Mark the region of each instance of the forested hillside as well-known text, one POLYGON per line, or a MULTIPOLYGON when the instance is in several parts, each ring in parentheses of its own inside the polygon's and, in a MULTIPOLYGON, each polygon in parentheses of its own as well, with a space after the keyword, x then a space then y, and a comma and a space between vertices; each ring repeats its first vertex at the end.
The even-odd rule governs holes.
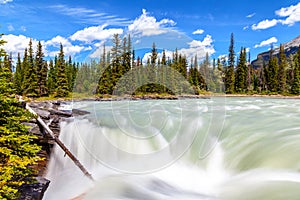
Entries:
POLYGON ((3 63, 11 68, 13 72, 13 79, 14 87, 18 94, 33 98, 45 96, 64 97, 70 96, 71 92, 93 95, 122 95, 126 94, 131 95, 155 93, 176 95, 185 94, 198 94, 210 92, 216 93, 239 94, 300 94, 300 51, 298 50, 295 54, 291 54, 287 57, 284 50, 284 45, 280 45, 278 56, 274 55, 272 48, 269 53, 269 61, 264 63, 262 67, 255 68, 251 65, 248 53, 243 46, 238 53, 235 52, 234 39, 234 35, 231 34, 228 54, 228 58, 211 59, 207 53, 205 59, 199 63, 197 56, 187 61, 186 55, 180 54, 176 48, 171 57, 167 57, 164 49, 162 52, 162 56, 158 57, 158 52, 154 42, 152 46, 151 54, 146 62, 135 56, 135 51, 132 46, 130 35, 122 37, 116 33, 112 38, 113 47, 108 52, 103 45, 103 53, 99 55, 99 59, 86 63, 75 63, 69 55, 68 59, 64 54, 63 47, 61 44, 59 54, 50 60, 45 60, 42 46, 40 41, 34 53, 31 40, 21 57, 19 52, 15 66, 9 56, 4 57, 3 63))

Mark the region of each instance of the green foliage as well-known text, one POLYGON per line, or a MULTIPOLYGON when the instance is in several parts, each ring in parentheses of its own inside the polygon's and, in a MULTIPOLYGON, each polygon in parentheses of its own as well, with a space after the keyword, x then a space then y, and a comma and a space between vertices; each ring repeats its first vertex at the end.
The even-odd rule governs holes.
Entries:
POLYGON ((247 89, 247 80, 248 70, 246 58, 246 49, 244 48, 242 48, 240 52, 239 63, 238 63, 235 75, 235 91, 238 93, 245 93, 247 89))
POLYGON ((39 95, 39 87, 37 71, 37 65, 35 65, 34 61, 32 45, 32 41, 31 39, 29 43, 28 56, 24 56, 24 60, 26 57, 25 66, 24 68, 25 72, 23 81, 24 89, 24 93, 29 97, 38 97, 39 95))
MULTIPOLYGON (((23 121, 29 120, 30 114, 24 111, 20 104, 14 97, 15 90, 13 89, 12 74, 11 69, 4 63, 0 61, 0 199, 18 199, 18 188, 23 184, 31 182, 27 179, 33 172, 31 166, 36 165, 34 164, 41 159, 35 155, 41 148, 31 142, 37 137, 30 134, 25 126, 20 123, 23 121)), ((4 50, 0 48, 0 60, 4 55, 4 50)), ((4 44, 2 40, 0 40, 0 44, 4 44)))
POLYGON ((38 91, 38 96, 46 96, 48 95, 47 80, 48 67, 46 62, 44 60, 44 54, 42 50, 42 47, 41 42, 38 42, 37 50, 36 55, 35 62, 37 73, 38 91))
POLYGON ((16 67, 16 71, 14 75, 14 88, 16 89, 16 93, 20 95, 23 93, 22 87, 23 81, 23 74, 24 74, 21 61, 20 54, 19 52, 18 55, 16 67))
POLYGON ((286 92, 287 78, 286 80, 288 64, 286 56, 284 51, 284 47, 281 43, 280 47, 279 62, 278 80, 278 92, 282 94, 285 94, 286 92))
POLYGON ((234 93, 235 89, 235 75, 234 66, 235 60, 234 43, 234 36, 232 32, 231 37, 229 50, 228 63, 228 67, 226 68, 225 75, 225 89, 227 94, 231 94, 234 93))
POLYGON ((69 94, 69 85, 67 76, 66 71, 66 65, 64 57, 63 47, 61 43, 60 46, 60 50, 57 61, 57 82, 56 93, 56 97, 67 97, 69 94))
POLYGON ((292 94, 299 95, 300 95, 300 48, 299 48, 294 60, 294 67, 293 74, 294 74, 292 86, 291 90, 292 94))

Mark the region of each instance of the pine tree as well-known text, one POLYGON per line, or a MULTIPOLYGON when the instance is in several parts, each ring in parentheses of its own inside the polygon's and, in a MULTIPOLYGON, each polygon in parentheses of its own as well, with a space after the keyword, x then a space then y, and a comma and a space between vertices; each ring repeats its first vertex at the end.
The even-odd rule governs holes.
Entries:
POLYGON ((235 58, 234 45, 234 36, 232 32, 231 37, 229 49, 228 66, 226 70, 225 77, 225 89, 226 93, 230 94, 234 93, 234 91, 235 76, 234 69, 235 58))
POLYGON ((298 51, 295 57, 294 66, 294 74, 293 72, 294 76, 291 90, 292 94, 299 95, 300 95, 300 47, 299 47, 298 51))
POLYGON ((51 61, 50 59, 49 64, 49 71, 47 81, 48 94, 53 94, 55 92, 56 86, 57 75, 56 70, 52 59, 51 61))
POLYGON ((271 46, 270 54, 270 58, 268 66, 268 87, 270 92, 278 92, 278 72, 279 68, 278 63, 278 58, 275 56, 273 56, 273 51, 274 51, 272 47, 271 46))
MULTIPOLYGON (((18 188, 23 184, 31 182, 29 176, 33 173, 33 169, 29 166, 35 165, 37 161, 42 160, 35 155, 41 148, 34 144, 32 142, 36 137, 29 133, 25 125, 21 124, 22 121, 29 120, 29 114, 24 111, 20 104, 15 98, 15 90, 13 89, 12 74, 10 67, 1 62, 1 58, 5 55, 5 51, 0 47, 0 125, 0 190, 0 199, 17 199, 19 195, 18 192, 18 188)), ((0 46, 5 42, 0 39, 0 46)))
POLYGON ((16 71, 14 75, 14 88, 16 89, 16 93, 20 95, 22 94, 22 90, 23 76, 23 72, 21 60, 20 55, 20 53, 18 53, 16 68, 16 71))
POLYGON ((284 47, 281 43, 280 47, 279 60, 279 65, 278 78, 279 86, 278 91, 282 94, 284 94, 286 91, 286 81, 287 83, 286 76, 286 71, 288 66, 287 59, 285 53, 284 47))
POLYGON ((44 59, 44 54, 42 48, 41 42, 39 41, 37 46, 37 50, 36 54, 35 63, 37 70, 37 80, 39 89, 38 96, 44 96, 48 95, 47 81, 47 77, 48 69, 47 64, 44 59))
POLYGON ((235 82, 235 91, 239 93, 243 93, 246 92, 247 88, 247 77, 248 73, 246 59, 246 50, 245 48, 241 48, 239 60, 236 71, 235 82))
MULTIPOLYGON (((27 55, 26 65, 24 69, 26 69, 24 76, 23 82, 24 86, 24 93, 29 97, 38 97, 39 95, 39 89, 37 73, 37 68, 34 62, 33 52, 32 45, 32 40, 30 39, 28 51, 28 57, 27 55)), ((24 58, 25 60, 25 55, 24 58)))
POLYGON ((68 81, 66 73, 66 65, 64 57, 63 47, 61 43, 60 46, 60 50, 57 61, 57 84, 56 93, 56 97, 67 97, 69 94, 69 88, 68 81))

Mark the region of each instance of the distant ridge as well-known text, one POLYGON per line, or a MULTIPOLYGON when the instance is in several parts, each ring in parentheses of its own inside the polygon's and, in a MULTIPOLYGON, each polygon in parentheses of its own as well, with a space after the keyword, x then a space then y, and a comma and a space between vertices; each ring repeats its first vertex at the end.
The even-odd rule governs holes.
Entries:
MULTIPOLYGON (((288 56, 291 54, 295 54, 298 50, 300 43, 300 34, 299 36, 295 38, 289 42, 283 44, 284 46, 286 55, 288 56)), ((258 54, 257 59, 251 62, 252 65, 254 69, 262 67, 264 62, 266 63, 268 62, 270 58, 269 53, 270 55, 270 51, 268 51, 258 54)), ((277 56, 279 55, 279 47, 274 49, 274 55, 277 56)))

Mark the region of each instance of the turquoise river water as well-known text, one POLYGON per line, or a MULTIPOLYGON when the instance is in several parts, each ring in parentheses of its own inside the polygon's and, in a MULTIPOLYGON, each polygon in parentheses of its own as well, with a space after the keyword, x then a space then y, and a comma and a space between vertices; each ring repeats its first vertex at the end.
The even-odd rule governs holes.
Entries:
POLYGON ((49 165, 46 177, 52 181, 44 197, 45 200, 70 199, 80 196, 84 199, 91 200, 95 199, 112 200, 163 200, 175 199, 187 200, 191 199, 222 200, 300 200, 300 100, 292 99, 211 97, 206 99, 156 100, 134 101, 127 100, 108 102, 74 102, 69 106, 89 111, 89 115, 73 118, 66 122, 62 122, 60 138, 77 157, 94 177, 95 182, 90 181, 59 148, 55 147, 49 165))

